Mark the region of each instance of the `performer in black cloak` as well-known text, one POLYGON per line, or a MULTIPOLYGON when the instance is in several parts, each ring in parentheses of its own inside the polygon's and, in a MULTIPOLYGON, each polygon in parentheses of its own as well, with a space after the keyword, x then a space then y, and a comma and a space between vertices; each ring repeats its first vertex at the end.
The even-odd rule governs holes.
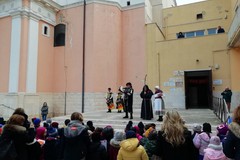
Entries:
POLYGON ((151 120, 153 117, 152 103, 151 98, 153 94, 153 93, 149 88, 147 85, 144 85, 143 89, 140 95, 140 96, 143 100, 142 99, 141 112, 141 118, 147 120, 151 120))
POLYGON ((124 91, 124 110, 126 114, 123 118, 128 118, 128 111, 130 114, 130 119, 133 119, 133 95, 134 91, 132 87, 132 85, 129 81, 126 85, 126 88, 125 86, 123 93, 124 91))

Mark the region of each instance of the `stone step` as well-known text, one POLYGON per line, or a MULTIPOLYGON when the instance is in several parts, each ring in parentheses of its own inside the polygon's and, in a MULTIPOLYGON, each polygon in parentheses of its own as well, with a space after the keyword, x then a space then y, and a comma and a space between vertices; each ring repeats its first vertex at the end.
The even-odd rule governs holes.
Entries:
MULTIPOLYGON (((111 125, 114 129, 119 130, 124 130, 126 126, 130 119, 125 119, 121 118, 126 115, 123 113, 117 113, 117 111, 112 111, 112 113, 106 113, 106 110, 103 110, 99 111, 89 112, 83 113, 84 121, 85 125, 88 120, 94 121, 93 122, 94 126, 97 127, 104 127, 108 125, 111 125)), ((215 133, 217 125, 221 123, 213 113, 212 110, 206 109, 198 109, 193 110, 178 110, 181 116, 186 122, 186 126, 191 130, 193 127, 194 123, 203 124, 204 122, 208 122, 212 125, 212 129, 213 133, 215 133)), ((159 130, 161 126, 162 122, 160 122, 156 121, 157 117, 156 116, 151 120, 142 120, 140 117, 140 109, 135 109, 134 112, 132 121, 134 126, 135 125, 136 125, 141 121, 145 124, 151 123, 155 123, 156 125, 157 130, 159 130)), ((69 119, 71 115, 67 115, 67 116, 56 117, 52 118, 52 120, 57 122, 62 126, 64 123, 65 119, 69 119)))

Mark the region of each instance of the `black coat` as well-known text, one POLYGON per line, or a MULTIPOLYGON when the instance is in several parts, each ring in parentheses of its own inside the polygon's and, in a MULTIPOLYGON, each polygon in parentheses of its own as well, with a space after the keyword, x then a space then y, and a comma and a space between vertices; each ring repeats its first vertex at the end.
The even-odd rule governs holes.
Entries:
POLYGON ((107 160, 107 153, 106 148, 100 143, 102 142, 92 142, 89 147, 87 154, 87 158, 85 159, 90 160, 107 160))
POLYGON ((133 96, 134 90, 131 88, 130 88, 125 91, 124 92, 124 110, 125 112, 129 112, 132 113, 133 111, 133 96))
POLYGON ((31 142, 33 142, 34 138, 28 134, 28 132, 25 127, 17 125, 7 124, 6 124, 3 129, 2 136, 1 134, 1 139, 9 139, 13 140, 13 141, 17 155, 17 156, 16 160, 33 160, 38 158, 40 157, 32 157, 32 155, 34 155, 39 156, 40 146, 35 145, 39 142, 37 142, 33 143, 31 142), (32 143, 32 145, 27 145, 27 143, 32 143), (30 155, 29 148, 31 148, 31 153, 30 155))
POLYGON ((142 119, 151 120, 153 118, 153 114, 152 103, 151 98, 153 94, 154 93, 150 90, 149 90, 145 93, 143 90, 140 95, 140 96, 143 100, 142 99, 141 112, 141 117, 142 119))
POLYGON ((44 153, 44 160, 59 160, 61 156, 60 152, 61 148, 60 146, 61 146, 60 142, 62 142, 57 138, 51 137, 47 137, 45 141, 45 143, 43 147, 44 153))
POLYGON ((191 136, 191 132, 186 130, 185 133, 185 143, 179 146, 175 146, 175 147, 168 142, 166 140, 164 136, 163 137, 163 132, 159 131, 157 141, 157 153, 162 159, 163 160, 197 160, 195 159, 194 158, 194 145, 191 136))
POLYGON ((223 151, 225 155, 229 158, 235 159, 236 160, 240 160, 240 125, 235 122, 232 122, 229 126, 229 133, 228 131, 227 137, 223 142, 223 151))

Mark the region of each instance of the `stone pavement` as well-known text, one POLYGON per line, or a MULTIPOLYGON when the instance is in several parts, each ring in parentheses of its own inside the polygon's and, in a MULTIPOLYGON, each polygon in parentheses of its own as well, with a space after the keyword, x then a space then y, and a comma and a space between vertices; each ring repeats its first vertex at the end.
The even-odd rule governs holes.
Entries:
MULTIPOLYGON (((113 110, 112 113, 106 113, 106 110, 102 110, 100 111, 99 111, 83 113, 84 121, 85 125, 88 120, 94 121, 93 122, 94 126, 97 127, 104 127, 108 125, 111 125, 114 129, 119 130, 123 130, 130 119, 125 119, 121 118, 124 117, 126 113, 117 113, 117 110, 113 110)), ((212 110, 208 109, 187 109, 189 110, 181 109, 174 109, 178 111, 183 119, 186 121, 186 125, 187 125, 189 129, 192 129, 194 123, 197 123, 202 124, 205 122, 211 123, 213 132, 215 132, 216 128, 217 125, 221 123, 215 115, 212 110)), ((140 109, 138 109, 134 108, 134 112, 132 122, 133 120, 133 125, 137 125, 141 120, 144 124, 151 123, 155 123, 158 130, 159 129, 162 122, 160 122, 156 121, 157 117, 155 117, 151 120, 142 120, 140 117, 140 109)), ((66 116, 56 117, 52 118, 53 121, 57 121, 60 125, 63 125, 65 119, 70 118, 70 114, 66 116)), ((168 110, 172 110, 173 109, 168 109, 168 110)))

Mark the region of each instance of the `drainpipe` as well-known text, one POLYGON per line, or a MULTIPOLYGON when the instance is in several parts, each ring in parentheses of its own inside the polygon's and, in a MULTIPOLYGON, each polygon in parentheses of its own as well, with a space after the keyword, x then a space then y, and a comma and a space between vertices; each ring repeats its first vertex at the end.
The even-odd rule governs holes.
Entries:
POLYGON ((82 64, 83 62, 82 67, 82 113, 84 113, 84 104, 85 88, 85 30, 86 22, 85 24, 86 14, 86 0, 84 0, 83 9, 83 57, 82 57, 83 59, 82 64))

